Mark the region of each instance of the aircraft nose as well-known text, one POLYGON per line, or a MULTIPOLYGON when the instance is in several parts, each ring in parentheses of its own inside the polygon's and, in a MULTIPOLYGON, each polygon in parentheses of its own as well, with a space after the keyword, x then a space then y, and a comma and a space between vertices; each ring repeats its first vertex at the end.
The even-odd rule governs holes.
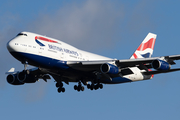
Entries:
POLYGON ((9 52, 13 52, 14 51, 15 43, 14 44, 13 40, 12 40, 7 43, 7 48, 9 52))

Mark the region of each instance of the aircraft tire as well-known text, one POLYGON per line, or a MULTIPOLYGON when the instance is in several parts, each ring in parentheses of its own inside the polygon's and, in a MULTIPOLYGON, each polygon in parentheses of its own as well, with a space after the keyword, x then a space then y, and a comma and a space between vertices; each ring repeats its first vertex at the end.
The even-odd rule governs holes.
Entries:
POLYGON ((65 88, 63 88, 65 87, 61 88, 61 90, 64 94, 65 91, 65 88))
POLYGON ((81 87, 81 91, 84 91, 85 88, 82 86, 81 87))
POLYGON ((98 84, 94 86, 94 89, 97 90, 99 88, 98 84))
POLYGON ((61 88, 59 88, 57 89, 58 93, 61 93, 62 89, 61 91, 61 88))
POLYGON ((91 87, 91 85, 89 84, 87 84, 87 88, 90 89, 91 87))
POLYGON ((94 86, 92 84, 90 89, 93 90, 94 88, 94 86))
POLYGON ((56 86, 57 88, 60 87, 59 83, 57 81, 56 86))
POLYGON ((61 81, 60 83, 60 87, 63 87, 63 83, 61 81))
POLYGON ((77 90, 78 86, 76 85, 74 85, 74 90, 77 90))
POLYGON ((77 91, 80 92, 80 88, 78 86, 77 91))
POLYGON ((103 87, 103 85, 101 84, 99 84, 99 88, 102 89, 103 87))

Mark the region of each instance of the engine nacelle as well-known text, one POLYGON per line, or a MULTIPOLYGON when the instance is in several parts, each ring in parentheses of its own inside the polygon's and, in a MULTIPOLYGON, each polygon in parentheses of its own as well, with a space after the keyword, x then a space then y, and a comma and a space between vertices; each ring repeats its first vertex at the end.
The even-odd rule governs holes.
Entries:
POLYGON ((157 59, 153 61, 152 62, 152 67, 157 70, 168 70, 172 67, 171 66, 168 62, 161 60, 157 59))
POLYGON ((105 64, 102 64, 100 68, 101 72, 105 73, 106 75, 106 73, 111 74, 117 74, 121 71, 120 70, 117 66, 107 63, 103 63, 105 64))
POLYGON ((10 84, 15 85, 23 85, 25 83, 20 82, 17 78, 17 74, 9 74, 6 79, 8 80, 6 81, 10 84))
POLYGON ((29 74, 27 74, 27 71, 21 71, 23 72, 19 72, 17 75, 17 78, 20 82, 25 83, 35 83, 36 81, 35 77, 33 75, 29 74))

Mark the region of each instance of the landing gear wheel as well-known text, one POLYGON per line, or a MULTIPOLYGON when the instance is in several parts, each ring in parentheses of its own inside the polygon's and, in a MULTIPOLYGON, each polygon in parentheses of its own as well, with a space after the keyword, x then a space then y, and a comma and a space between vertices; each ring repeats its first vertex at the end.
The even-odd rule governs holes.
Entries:
POLYGON ((78 86, 76 85, 74 85, 74 90, 77 90, 78 86))
POLYGON ((82 85, 81 90, 81 91, 85 91, 83 90, 85 89, 82 85))
MULTIPOLYGON (((78 85, 74 85, 74 90, 77 90, 78 92, 83 91, 85 90, 84 85, 83 87, 80 81, 79 80, 78 85)), ((88 86, 89 86, 89 85, 88 84, 88 86)))
POLYGON ((64 92, 63 93, 65 92, 65 88, 64 87, 60 87, 57 89, 58 93, 64 92))
POLYGON ((99 88, 102 89, 103 87, 103 85, 101 84, 99 84, 99 88))
POLYGON ((59 83, 57 81, 56 86, 57 88, 60 87, 59 83))
POLYGON ((94 89, 97 90, 99 88, 98 84, 94 86, 94 89))
POLYGON ((77 91, 80 92, 80 88, 78 86, 77 91))
POLYGON ((63 83, 61 82, 59 83, 58 81, 56 84, 56 87, 63 87, 63 83))
POLYGON ((65 92, 65 87, 64 89, 63 84, 60 80, 60 82, 58 82, 57 81, 56 86, 58 89, 57 88, 58 93, 64 92, 63 93, 65 92))
POLYGON ((90 89, 93 90, 94 89, 94 85, 92 83, 90 89))
POLYGON ((62 86, 63 88, 63 83, 62 82, 59 83, 61 88, 62 86))
POLYGON ((87 88, 90 89, 91 87, 90 83, 89 85, 88 83, 87 88))
POLYGON ((76 90, 80 91, 82 87, 81 85, 78 85, 78 89, 76 90))
POLYGON ((61 90, 64 94, 65 91, 65 88, 63 88, 65 87, 61 88, 61 90))
POLYGON ((59 88, 57 89, 58 93, 61 93, 61 88, 59 88))

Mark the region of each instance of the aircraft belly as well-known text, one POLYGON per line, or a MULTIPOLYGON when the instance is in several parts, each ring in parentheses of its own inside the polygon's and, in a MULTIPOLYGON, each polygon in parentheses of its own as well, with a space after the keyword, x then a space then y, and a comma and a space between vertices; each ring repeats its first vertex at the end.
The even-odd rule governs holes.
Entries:
POLYGON ((116 84, 120 83, 133 82, 132 80, 122 77, 114 77, 116 78, 112 78, 112 82, 111 80, 107 80, 107 79, 102 81, 102 83, 109 84, 116 84))

